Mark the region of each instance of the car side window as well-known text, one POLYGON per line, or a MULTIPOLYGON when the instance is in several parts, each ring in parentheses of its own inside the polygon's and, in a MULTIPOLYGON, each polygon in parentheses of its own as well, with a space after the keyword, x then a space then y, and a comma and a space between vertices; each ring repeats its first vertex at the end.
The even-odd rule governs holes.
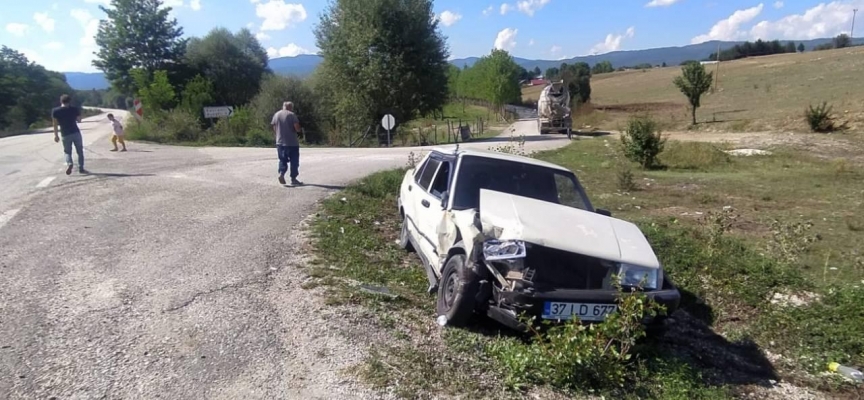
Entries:
POLYGON ((418 185, 425 190, 428 190, 433 177, 439 166, 441 162, 435 159, 429 159, 426 166, 421 174, 420 178, 418 181, 418 185))
POLYGON ((437 198, 441 198, 444 192, 448 190, 449 185, 450 181, 450 177, 451 163, 446 161, 442 162, 437 174, 436 175, 431 187, 430 192, 433 196, 437 198))
POLYGON ((419 164, 416 168, 414 173, 414 177, 415 181, 419 182, 421 175, 424 170, 425 166, 429 163, 430 158, 427 158, 423 163, 419 164))

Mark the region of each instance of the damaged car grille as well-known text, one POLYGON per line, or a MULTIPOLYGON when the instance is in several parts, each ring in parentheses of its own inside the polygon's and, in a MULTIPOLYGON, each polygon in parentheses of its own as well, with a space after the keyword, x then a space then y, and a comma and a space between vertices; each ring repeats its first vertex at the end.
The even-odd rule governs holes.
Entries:
POLYGON ((612 287, 609 283, 612 272, 612 266, 599 259, 583 255, 535 245, 528 245, 525 262, 526 272, 530 271, 533 275, 531 281, 536 290, 567 289, 606 289, 612 287))

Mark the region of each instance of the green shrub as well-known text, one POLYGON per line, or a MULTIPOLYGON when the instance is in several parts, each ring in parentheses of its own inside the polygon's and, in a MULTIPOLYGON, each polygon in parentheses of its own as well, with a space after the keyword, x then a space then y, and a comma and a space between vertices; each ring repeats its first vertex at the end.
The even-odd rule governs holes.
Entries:
POLYGON ((160 124, 159 129, 165 132, 165 137, 169 138, 173 142, 195 142, 202 138, 203 132, 201 128, 199 119, 194 114, 182 109, 175 109, 166 113, 165 118, 160 124))
POLYGON ((824 102, 820 105, 815 107, 811 104, 805 112, 805 117, 811 130, 814 132, 823 133, 831 132, 835 130, 835 126, 832 114, 833 107, 829 106, 827 102, 824 102))
POLYGON ((637 186, 634 180, 634 176, 632 172, 629 167, 623 166, 617 171, 618 189, 624 192, 631 192, 636 190, 637 186))
POLYGON ((210 136, 214 138, 218 137, 221 144, 228 144, 241 145, 245 144, 247 135, 256 130, 260 130, 259 124, 254 120, 251 112, 248 107, 235 107, 232 117, 219 119, 209 132, 210 136))
POLYGON ((506 385, 513 389, 520 389, 531 384, 548 385, 565 390, 576 391, 591 388, 602 390, 613 390, 623 387, 627 380, 632 365, 633 349, 639 339, 645 336, 644 317, 653 316, 666 310, 639 292, 628 293, 622 291, 618 302, 619 308, 617 312, 609 315, 602 323, 584 325, 579 319, 560 325, 551 327, 544 335, 535 330, 532 343, 525 344, 515 340, 502 340, 490 343, 488 351, 498 361, 503 371, 506 385))
POLYGON ((651 168, 657 166, 657 156, 663 151, 666 140, 662 136, 658 130, 657 124, 650 117, 644 116, 639 116, 630 118, 625 133, 621 137, 623 147, 625 156, 632 161, 637 162, 644 168, 651 168))
POLYGON ((731 157, 726 153, 715 145, 710 143, 694 142, 680 142, 676 141, 670 143, 664 150, 662 154, 659 158, 664 166, 674 169, 703 170, 707 170, 713 167, 720 167, 731 163, 731 157))
POLYGON ((191 114, 199 117, 203 117, 203 108, 213 101, 213 83, 201 75, 197 75, 187 83, 182 93, 180 106, 191 114))

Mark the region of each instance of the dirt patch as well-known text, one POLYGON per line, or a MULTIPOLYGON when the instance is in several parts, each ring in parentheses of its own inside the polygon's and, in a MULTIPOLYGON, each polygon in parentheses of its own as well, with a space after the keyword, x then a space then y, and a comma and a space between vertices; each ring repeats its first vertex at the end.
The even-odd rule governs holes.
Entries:
POLYGON ((652 112, 678 111, 687 107, 685 104, 673 102, 647 102, 643 103, 635 103, 623 104, 607 105, 597 104, 593 105, 593 110, 616 113, 623 113, 652 112))

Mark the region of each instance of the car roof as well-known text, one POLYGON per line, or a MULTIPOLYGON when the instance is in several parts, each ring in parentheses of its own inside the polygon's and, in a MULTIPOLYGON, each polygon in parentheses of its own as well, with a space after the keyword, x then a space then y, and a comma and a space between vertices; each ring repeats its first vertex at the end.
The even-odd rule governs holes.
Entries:
POLYGON ((443 147, 439 146, 432 149, 433 152, 438 152, 447 155, 457 156, 458 157, 467 155, 515 162, 522 163, 549 168, 572 173, 573 172, 562 166, 528 157, 495 151, 475 149, 465 149, 454 147, 443 147))

